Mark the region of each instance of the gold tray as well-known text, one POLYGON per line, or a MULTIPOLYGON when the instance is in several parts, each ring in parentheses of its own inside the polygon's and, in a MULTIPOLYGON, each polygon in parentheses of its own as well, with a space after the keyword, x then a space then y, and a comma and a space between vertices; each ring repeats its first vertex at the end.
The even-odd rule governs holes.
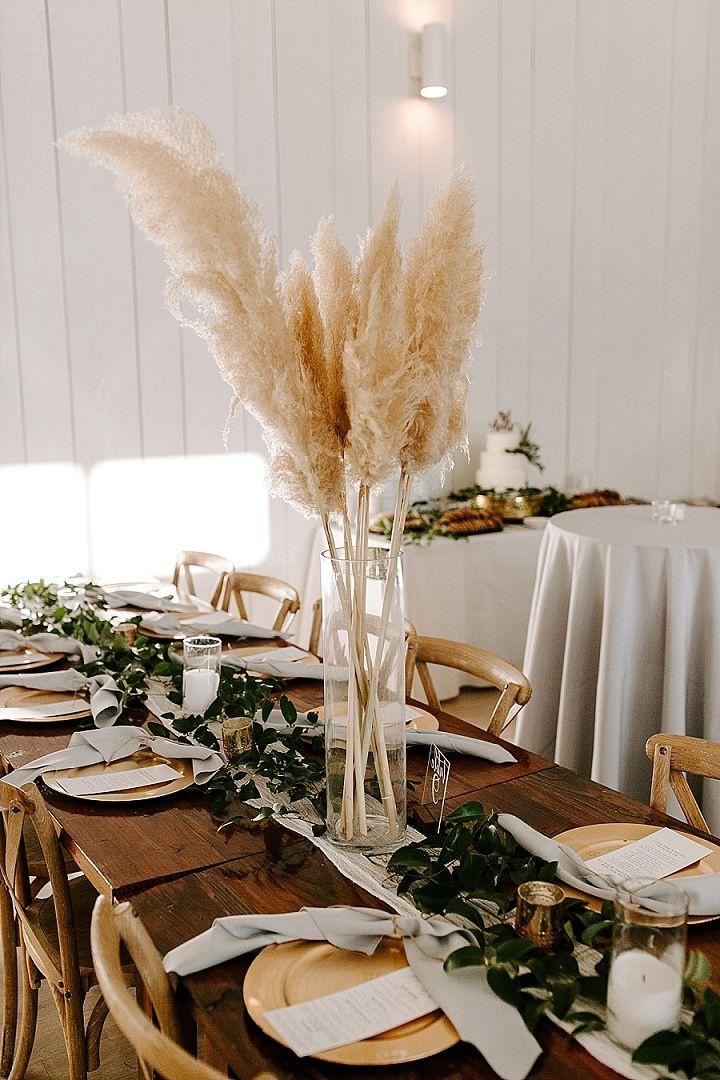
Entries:
POLYGON ((188 759, 167 758, 147 750, 140 750, 130 756, 108 764, 102 763, 56 771, 45 774, 42 779, 48 788, 68 798, 109 803, 122 803, 144 801, 165 797, 187 789, 194 784, 192 762, 188 759), (96 775, 111 772, 124 772, 136 767, 146 767, 158 764, 167 764, 183 774, 177 779, 141 788, 117 792, 81 795, 70 795, 56 783, 58 779, 87 775, 96 775))
MULTIPOLYGON (((571 829, 555 835, 554 839, 570 848, 585 861, 612 852, 625 844, 639 840, 658 831, 662 827, 637 823, 604 823, 571 829)), ((698 862, 670 876, 669 880, 700 875, 720 873, 720 847, 709 839, 678 830, 682 835, 710 849, 710 853, 698 862)), ((603 901, 576 890, 562 883, 562 887, 567 895, 585 900, 590 908, 597 911, 601 909, 603 901)), ((689 916, 688 923, 693 924, 714 921, 718 916, 689 916)))
MULTIPOLYGON (((266 1034, 285 1045, 264 1016, 268 1011, 335 993, 408 966, 401 940, 384 938, 373 956, 339 949, 326 942, 296 941, 265 947, 253 961, 245 977, 243 995, 249 1015, 266 1034)), ((460 1041, 456 1029, 440 1009, 413 1021, 371 1038, 313 1055, 321 1060, 354 1066, 377 1066, 407 1063, 429 1057, 445 1050, 460 1041)))
POLYGON ((5 650, 0 651, 0 674, 6 674, 17 673, 50 666, 62 658, 66 654, 60 653, 43 653, 26 646, 15 651, 5 650), (5 663, 6 658, 12 662, 5 663))
MULTIPOLYGON (((59 703, 78 700, 79 695, 66 691, 54 691, 40 690, 14 686, 0 689, 0 707, 17 707, 59 703)), ((15 723, 41 724, 64 723, 85 718, 92 715, 89 703, 86 709, 70 713, 40 718, 33 717, 17 718, 10 722, 15 723)))
MULTIPOLYGON (((410 705, 406 705, 406 709, 411 709, 421 713, 421 716, 406 724, 406 730, 410 730, 430 732, 434 732, 439 730, 439 722, 433 714, 421 706, 410 705)), ((324 722, 325 715, 324 705, 313 709, 307 710, 318 713, 318 722, 324 722)))

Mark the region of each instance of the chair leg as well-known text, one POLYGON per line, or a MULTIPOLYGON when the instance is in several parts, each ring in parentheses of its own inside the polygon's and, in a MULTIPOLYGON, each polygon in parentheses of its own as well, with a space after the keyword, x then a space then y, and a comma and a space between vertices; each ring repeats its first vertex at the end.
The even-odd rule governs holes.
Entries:
POLYGON ((3 889, 0 893, 0 935, 2 942, 3 986, 3 1008, 2 1041, 0 1048, 0 1076, 7 1077, 11 1069, 14 1055, 18 1020, 18 955, 16 930, 12 907, 6 893, 3 889))
POLYGON ((86 1027, 87 1065, 88 1072, 94 1071, 100 1067, 100 1042, 104 1025, 108 1015, 108 1008, 102 994, 97 1000, 91 1011, 86 1027))
POLYGON ((37 1022, 38 998, 38 989, 33 983, 32 977, 28 967, 29 960, 21 949, 21 979, 22 1013, 19 1034, 11 1069, 8 1074, 8 1080, 23 1080, 28 1066, 34 1044, 37 1022))
POLYGON ((49 984, 62 1026, 68 1061, 68 1074, 69 1080, 87 1080, 87 1057, 82 1000, 66 997, 51 984, 49 984))

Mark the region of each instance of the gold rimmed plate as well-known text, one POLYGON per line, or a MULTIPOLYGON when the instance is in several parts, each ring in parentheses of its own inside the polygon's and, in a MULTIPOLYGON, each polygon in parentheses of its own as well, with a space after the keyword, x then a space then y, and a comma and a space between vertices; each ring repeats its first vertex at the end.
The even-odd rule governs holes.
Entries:
POLYGON ((6 674, 17 673, 46 667, 50 666, 63 658, 64 654, 59 652, 44 653, 29 647, 22 647, 15 650, 6 650, 0 651, 0 674, 6 674))
MULTIPOLYGON (((245 976, 243 994, 248 1013, 261 1030, 278 1042, 283 1042, 265 1016, 271 1010, 304 1002, 344 990, 408 966, 401 940, 384 938, 372 956, 339 949, 326 942, 295 941, 266 947, 255 958, 245 976)), ((312 1055, 324 1061, 356 1066, 385 1066, 412 1062, 438 1054, 459 1042, 458 1032, 440 1009, 374 1037, 312 1055)))
MULTIPOLYGON (((554 839, 570 848, 585 861, 607 854, 621 847, 657 832, 662 827, 637 823, 603 823, 594 825, 579 827, 557 834, 554 839)), ((710 874, 720 873, 720 847, 708 838, 676 830, 682 835, 709 849, 709 853, 696 863, 670 876, 669 880, 676 880, 682 888, 682 878, 710 874)), ((563 888, 567 895, 585 900, 590 907, 599 912, 603 901, 571 888, 563 883, 563 888)), ((692 924, 715 921, 719 916, 690 916, 688 922, 692 924)))
POLYGON ((48 788, 66 797, 87 801, 110 803, 128 803, 161 798, 175 794, 188 788, 194 783, 192 761, 187 759, 167 758, 147 750, 140 750, 130 756, 108 764, 103 762, 86 766, 55 771, 44 775, 43 780, 48 788), (94 794, 69 794, 57 782, 63 779, 128 771, 134 769, 147 767, 160 764, 165 764, 180 772, 181 776, 175 779, 135 789, 94 794))
POLYGON ((29 712, 27 716, 17 716, 12 719, 11 723, 43 724, 66 723, 83 719, 91 715, 89 703, 77 695, 67 691, 57 692, 18 687, 7 687, 0 690, 0 708, 28 708, 29 712), (32 710, 35 706, 46 705, 61 705, 65 702, 72 703, 72 709, 49 716, 32 716, 32 710), (85 707, 80 709, 77 707, 80 703, 85 707))

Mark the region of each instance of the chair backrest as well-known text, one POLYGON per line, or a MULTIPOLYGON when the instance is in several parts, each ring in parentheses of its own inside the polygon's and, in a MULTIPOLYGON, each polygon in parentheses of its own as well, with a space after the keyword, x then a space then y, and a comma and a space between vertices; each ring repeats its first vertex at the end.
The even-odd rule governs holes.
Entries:
POLYGON ((414 677, 416 670, 430 706, 439 709, 440 703, 428 666, 432 664, 453 668, 484 680, 501 691, 490 721, 488 730, 498 736, 510 720, 510 713, 513 705, 524 706, 530 699, 533 690, 526 676, 514 665, 498 656, 476 647, 439 638, 412 635, 408 638, 406 660, 406 695, 411 696, 414 677))
POLYGON ((99 896, 94 906, 91 928, 91 946, 95 973, 104 998, 115 1023, 136 1051, 142 1075, 149 1079, 156 1073, 166 1080, 226 1080, 225 1076, 216 1069, 192 1056, 181 1046, 182 1030, 174 994, 160 955, 142 923, 126 901, 116 905, 106 896, 99 896), (126 984, 122 969, 121 946, 125 948, 132 960, 157 1022, 157 1028, 138 1004, 126 984))
POLYGON ((268 576, 241 572, 232 572, 224 575, 215 606, 230 613, 233 602, 241 619, 249 620, 243 594, 254 594, 267 597, 278 602, 279 607, 271 629, 278 631, 287 630, 300 606, 300 596, 295 588, 282 580, 268 576))
POLYGON ((36 785, 29 783, 20 789, 0 781, 0 809, 3 819, 3 828, 0 832, 0 875, 10 898, 24 944, 31 959, 56 990, 64 997, 81 1000, 82 987, 72 903, 64 859, 53 821, 36 785), (46 878, 51 887, 57 933, 58 953, 47 952, 45 936, 36 933, 32 919, 27 916, 33 894, 23 833, 28 827, 35 831, 46 869, 46 878))
POLYGON ((199 597, 192 573, 192 568, 208 570, 217 576, 212 589, 210 601, 213 607, 217 606, 224 575, 233 572, 234 565, 230 560, 218 555, 197 551, 186 550, 178 553, 173 573, 172 581, 181 599, 186 600, 191 600, 199 597))
MULTIPOLYGON (((318 656, 322 656, 322 624, 323 618, 322 599, 318 598, 313 605, 308 650, 318 656)), ((378 616, 367 615, 365 624, 368 634, 377 634, 380 624, 380 620, 378 616)), ((406 618, 404 624, 406 642, 410 636, 416 635, 416 630, 412 622, 406 618)))
POLYGON ((666 813, 669 790, 673 791, 688 823, 698 829, 709 831, 707 823, 688 783, 685 773, 706 778, 720 780, 720 744, 703 739, 682 735, 661 733, 650 737, 646 744, 646 753, 653 763, 650 799, 650 806, 666 813))

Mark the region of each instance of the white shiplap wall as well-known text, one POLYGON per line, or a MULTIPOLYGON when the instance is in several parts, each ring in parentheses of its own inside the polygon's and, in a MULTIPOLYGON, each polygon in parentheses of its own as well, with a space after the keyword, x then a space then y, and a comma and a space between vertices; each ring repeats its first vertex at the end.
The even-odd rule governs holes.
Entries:
MULTIPOLYGON (((110 176, 53 147, 57 135, 121 111, 179 103, 209 124, 227 161, 260 203, 283 257, 306 244, 320 214, 334 211, 347 244, 376 219, 395 178, 405 191, 404 237, 411 235, 432 192, 454 166, 467 162, 477 178, 479 222, 493 274, 480 327, 483 343, 473 360, 470 424, 474 459, 487 421, 500 406, 534 422, 551 482, 562 485, 572 473, 635 495, 720 496, 718 417, 720 405, 720 8, 718 0, 0 0, 0 464, 36 468, 43 463, 76 462, 85 477, 100 461, 218 454, 228 395, 200 341, 178 329, 161 303, 164 274, 159 253, 134 231, 110 176), (408 33, 432 17, 449 24, 451 46, 450 97, 426 103, 415 96, 407 75, 408 33)), ((253 561, 301 585, 310 529, 279 503, 269 505, 270 544, 253 561)), ((231 449, 239 454, 261 451, 260 432, 251 417, 239 417, 232 426, 231 449)), ((142 528, 122 514, 116 563, 121 573, 123 546, 142 544, 142 528)), ((194 537, 174 527, 171 500, 162 510, 170 548, 194 545, 194 537)), ((105 565, 91 528, 88 544, 95 565, 105 565)), ((475 463, 459 463, 455 478, 468 479, 475 463)), ((131 491, 118 491, 118 504, 132 506, 131 491)), ((241 483, 221 498, 242 501, 241 483)))

